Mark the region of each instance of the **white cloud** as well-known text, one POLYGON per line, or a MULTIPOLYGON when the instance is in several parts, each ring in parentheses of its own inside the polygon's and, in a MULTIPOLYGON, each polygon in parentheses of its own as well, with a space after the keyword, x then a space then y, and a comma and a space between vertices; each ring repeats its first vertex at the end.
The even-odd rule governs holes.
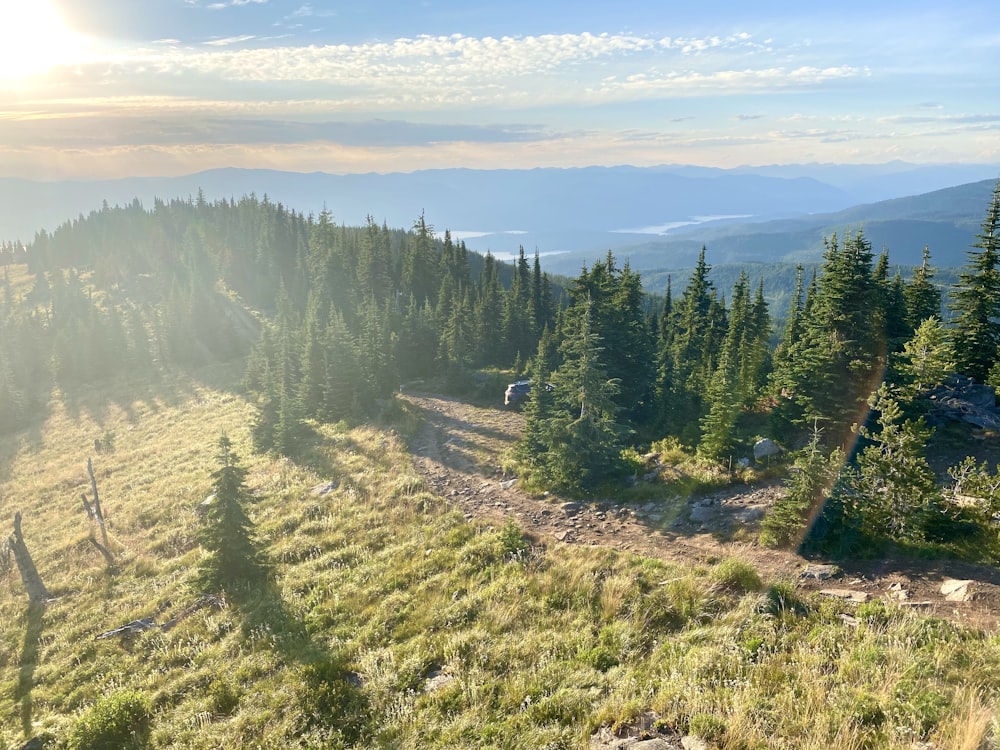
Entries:
POLYGON ((238 36, 222 38, 203 42, 204 45, 221 47, 225 46, 229 46, 242 43, 256 38, 256 35, 242 35, 238 36))
POLYGON ((226 0, 223 2, 215 2, 205 6, 210 10, 220 10, 232 7, 236 7, 254 4, 266 4, 270 0, 226 0))
MULTIPOLYGON (((204 50, 173 48, 146 49, 113 61, 113 72, 122 80, 145 77, 153 87, 157 76, 201 76, 209 88, 219 80, 238 83, 292 83, 313 87, 329 100, 348 107, 440 108, 454 105, 508 107, 544 106, 552 103, 583 104, 715 94, 755 93, 819 86, 833 80, 869 76, 867 68, 843 64, 825 67, 776 65, 755 54, 739 56, 755 46, 749 34, 656 40, 638 35, 581 33, 499 37, 425 36, 353 45, 259 46, 266 39, 249 35, 210 40, 204 45, 234 49, 204 50), (238 45, 256 38, 257 48, 239 50, 238 45)), ((107 65, 93 67, 94 84, 107 82, 107 65)), ((86 71, 75 73, 75 88, 86 83, 86 71)))

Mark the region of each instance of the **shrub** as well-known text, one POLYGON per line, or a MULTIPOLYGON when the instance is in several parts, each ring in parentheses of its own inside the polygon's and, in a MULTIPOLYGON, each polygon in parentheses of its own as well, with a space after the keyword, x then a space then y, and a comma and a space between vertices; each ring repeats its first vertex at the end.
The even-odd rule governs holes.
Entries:
POLYGON ((147 747, 151 722, 151 708, 148 698, 142 693, 132 690, 123 690, 103 696, 78 718, 71 732, 68 745, 71 750, 127 750, 147 747))
POLYGON ((688 731, 691 734, 701 738, 712 742, 716 742, 722 739, 725 734, 726 726, 724 719, 715 715, 706 713, 696 713, 690 717, 688 731))
POLYGON ((238 707, 240 702, 240 695, 230 682, 223 680, 216 680, 209 686, 209 699, 211 710, 218 715, 230 715, 234 713, 238 707))
POLYGON ((729 557, 720 562, 710 573, 711 579, 717 584, 726 589, 739 593, 754 592, 760 590, 762 582, 756 570, 751 564, 733 557, 729 557))
POLYGON ((788 613, 801 616, 808 613, 808 607, 795 590, 792 584, 785 582, 780 582, 770 586, 767 590, 760 611, 772 615, 778 616, 788 613))
POLYGON ((370 707, 363 693, 352 683, 350 674, 342 666, 339 659, 335 657, 314 662, 300 669, 296 702, 299 712, 295 723, 294 735, 301 738, 308 735, 319 743, 316 747, 338 748, 355 744, 369 730, 370 716, 370 707))
POLYGON ((517 557, 529 547, 529 543, 525 539, 519 526, 512 518, 509 518, 500 532, 500 542, 505 559, 512 559, 517 557))

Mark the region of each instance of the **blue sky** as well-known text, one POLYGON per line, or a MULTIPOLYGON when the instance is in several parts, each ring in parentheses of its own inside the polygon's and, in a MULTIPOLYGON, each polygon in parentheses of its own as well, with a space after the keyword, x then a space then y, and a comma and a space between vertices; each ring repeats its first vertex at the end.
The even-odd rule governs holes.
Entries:
POLYGON ((786 3, 772 2, 457 2, 304 2, 296 0, 0 0, 0 174, 44 179, 183 174, 223 166, 335 172, 383 172, 445 167, 522 168, 549 166, 688 164, 725 167, 788 163, 879 163, 898 159, 919 163, 1000 163, 1000 6, 995 1, 786 3))

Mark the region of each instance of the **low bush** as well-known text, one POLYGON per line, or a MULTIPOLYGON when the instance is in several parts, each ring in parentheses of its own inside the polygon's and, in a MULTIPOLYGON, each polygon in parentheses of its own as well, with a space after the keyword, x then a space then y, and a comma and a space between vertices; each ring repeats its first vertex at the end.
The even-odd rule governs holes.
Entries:
POLYGON ((145 694, 132 690, 121 690, 101 697, 78 718, 70 734, 68 746, 71 750, 135 750, 146 747, 148 743, 152 718, 150 703, 145 694))

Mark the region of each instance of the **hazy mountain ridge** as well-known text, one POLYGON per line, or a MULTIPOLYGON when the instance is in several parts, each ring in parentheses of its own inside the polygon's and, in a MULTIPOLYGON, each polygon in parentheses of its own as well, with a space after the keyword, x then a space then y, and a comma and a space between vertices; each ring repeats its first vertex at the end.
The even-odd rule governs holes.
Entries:
MULTIPOLYGON (((633 268, 644 271, 689 267, 703 246, 707 247, 713 263, 762 262, 815 262, 821 258, 824 238, 862 231, 876 252, 887 249, 892 263, 899 265, 919 265, 924 245, 930 248, 935 265, 942 267, 962 266, 982 219, 980 207, 987 202, 996 180, 985 180, 923 194, 852 207, 838 212, 762 222, 732 223, 678 229, 664 236, 616 249, 616 254, 629 261, 633 268)), ((570 265, 570 258, 562 257, 554 265, 557 271, 565 272, 570 265)))
MULTIPOLYGON (((136 197, 145 204, 159 198, 195 196, 200 188, 208 199, 235 197, 255 192, 307 214, 329 208, 340 222, 361 224, 369 213, 394 225, 409 225, 423 209, 430 220, 453 229, 486 231, 590 228, 610 231, 685 220, 697 215, 748 214, 771 217, 835 211, 860 203, 852 189, 809 175, 814 167, 806 165, 774 174, 684 166, 552 168, 521 170, 438 169, 406 173, 337 175, 319 172, 297 173, 268 170, 217 169, 179 177, 47 182, 0 177, 0 229, 4 235, 28 236, 40 228, 50 229, 67 218, 101 208, 103 200, 112 205, 129 203, 136 197)), ((940 168, 933 173, 938 188, 966 182, 969 167, 940 168)), ((877 191, 877 200, 913 194, 895 178, 877 191)), ((922 174, 927 168, 913 167, 913 174, 922 174)))
POLYGON ((884 165, 794 165, 726 170, 691 166, 550 168, 523 170, 438 169, 407 173, 339 175, 221 168, 180 177, 48 182, 0 177, 0 239, 29 241, 39 229, 51 230, 63 222, 107 205, 126 205, 137 199, 149 209, 156 199, 194 198, 201 192, 208 201, 255 194, 307 215, 329 210, 338 224, 362 225, 369 214, 391 227, 409 227, 421 213, 439 232, 447 228, 466 239, 471 250, 515 253, 519 245, 547 256, 548 271, 571 274, 611 250, 640 270, 688 266, 702 245, 707 245, 714 262, 805 260, 819 258, 824 235, 863 226, 876 248, 888 246, 896 263, 913 263, 927 243, 941 266, 959 262, 979 221, 981 207, 1000 167, 961 165, 916 166, 896 162, 884 165), (975 173, 992 179, 951 188, 975 173), (931 185, 944 188, 919 195, 908 192, 931 185), (860 196, 877 196, 882 202, 860 205, 860 196), (658 236, 654 227, 679 225, 658 236))

